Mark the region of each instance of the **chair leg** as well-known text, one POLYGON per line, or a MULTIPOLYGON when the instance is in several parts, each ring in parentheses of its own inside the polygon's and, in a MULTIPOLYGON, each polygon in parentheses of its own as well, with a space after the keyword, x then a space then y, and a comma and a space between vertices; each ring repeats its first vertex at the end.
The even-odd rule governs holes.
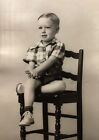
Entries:
POLYGON ((78 102, 77 105, 77 134, 78 132, 77 140, 83 140, 83 136, 82 131, 83 131, 82 120, 82 102, 78 102))
POLYGON ((23 125, 20 129, 20 136, 21 140, 26 140, 26 131, 24 126, 23 125))
POLYGON ((55 117, 56 121, 55 126, 55 140, 60 140, 60 129, 61 125, 60 124, 61 112, 61 108, 62 104, 58 103, 59 104, 55 104, 55 117))
MULTIPOLYGON (((24 112, 24 94, 23 94, 19 96, 20 106, 20 114, 22 120, 22 116, 24 112)), ((20 136, 21 140, 26 140, 26 131, 25 126, 21 126, 20 129, 20 136)))
POLYGON ((49 140, 48 133, 48 103, 47 102, 43 102, 43 124, 44 136, 44 140, 49 140))

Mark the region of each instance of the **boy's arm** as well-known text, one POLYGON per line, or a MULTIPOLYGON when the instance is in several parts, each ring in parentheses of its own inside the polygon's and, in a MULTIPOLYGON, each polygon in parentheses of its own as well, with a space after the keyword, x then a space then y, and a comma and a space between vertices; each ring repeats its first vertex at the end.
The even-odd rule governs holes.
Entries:
POLYGON ((35 69, 34 70, 38 77, 40 75, 47 70, 55 63, 58 61, 56 60, 60 60, 59 59, 63 61, 65 53, 65 47, 64 43, 59 42, 59 44, 58 42, 54 49, 50 57, 43 63, 40 63, 42 64, 35 69))
POLYGON ((39 76, 40 75, 48 69, 56 62, 58 58, 57 57, 52 55, 52 56, 49 57, 45 62, 41 63, 41 65, 34 69, 33 70, 33 76, 39 76))
POLYGON ((32 61, 30 61, 28 66, 28 70, 32 71, 34 69, 35 65, 36 64, 32 61))
POLYGON ((28 65, 28 67, 26 71, 24 72, 29 75, 27 76, 29 77, 33 76, 31 75, 33 70, 35 67, 35 63, 31 61, 30 61, 28 65))

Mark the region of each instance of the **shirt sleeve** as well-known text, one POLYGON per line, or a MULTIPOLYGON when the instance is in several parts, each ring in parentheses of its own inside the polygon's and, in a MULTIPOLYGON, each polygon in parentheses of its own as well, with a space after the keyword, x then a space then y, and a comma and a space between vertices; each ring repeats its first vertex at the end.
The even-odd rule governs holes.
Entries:
POLYGON ((64 43, 59 42, 59 44, 58 42, 54 49, 51 55, 58 57, 56 58, 64 59, 65 53, 65 47, 64 43))
POLYGON ((29 48, 27 51, 25 58, 22 60, 27 63, 28 63, 32 61, 32 62, 36 62, 36 48, 29 48))

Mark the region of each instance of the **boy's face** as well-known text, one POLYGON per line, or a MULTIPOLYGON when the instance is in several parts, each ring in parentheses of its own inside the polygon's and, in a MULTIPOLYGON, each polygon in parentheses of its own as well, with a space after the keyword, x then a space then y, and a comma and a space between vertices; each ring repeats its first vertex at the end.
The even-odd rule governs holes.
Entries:
POLYGON ((53 23, 53 21, 49 18, 43 17, 39 19, 38 22, 38 27, 41 39, 44 43, 47 43, 53 39, 58 31, 58 29, 55 23, 53 23))

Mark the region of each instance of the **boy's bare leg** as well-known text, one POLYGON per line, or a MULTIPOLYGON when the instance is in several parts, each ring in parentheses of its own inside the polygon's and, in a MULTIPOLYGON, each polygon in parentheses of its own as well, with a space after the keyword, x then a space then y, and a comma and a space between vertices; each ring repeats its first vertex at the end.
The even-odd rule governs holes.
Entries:
POLYGON ((25 84, 24 89, 24 96, 25 102, 25 106, 32 106, 34 101, 35 95, 35 89, 39 87, 41 85, 41 81, 40 80, 32 79, 34 78, 29 78, 25 84))
POLYGON ((35 79, 29 78, 26 83, 24 87, 24 98, 25 104, 24 113, 22 117, 23 117, 23 118, 19 124, 21 126, 28 126, 34 123, 34 120, 32 115, 33 111, 33 104, 35 96, 35 89, 39 87, 41 84, 41 82, 40 81, 35 79))
POLYGON ((54 93, 60 91, 62 91, 66 89, 66 85, 64 81, 60 80, 56 80, 54 81, 53 81, 48 84, 41 87, 41 92, 44 93, 54 93))
MULTIPOLYGON (((54 81, 48 84, 41 87, 41 92, 44 93, 49 93, 47 92, 51 93, 64 90, 66 89, 66 85, 64 81, 60 80, 55 80, 57 81, 54 81)), ((24 85, 21 85, 18 90, 19 90, 20 93, 24 93, 24 85)))

